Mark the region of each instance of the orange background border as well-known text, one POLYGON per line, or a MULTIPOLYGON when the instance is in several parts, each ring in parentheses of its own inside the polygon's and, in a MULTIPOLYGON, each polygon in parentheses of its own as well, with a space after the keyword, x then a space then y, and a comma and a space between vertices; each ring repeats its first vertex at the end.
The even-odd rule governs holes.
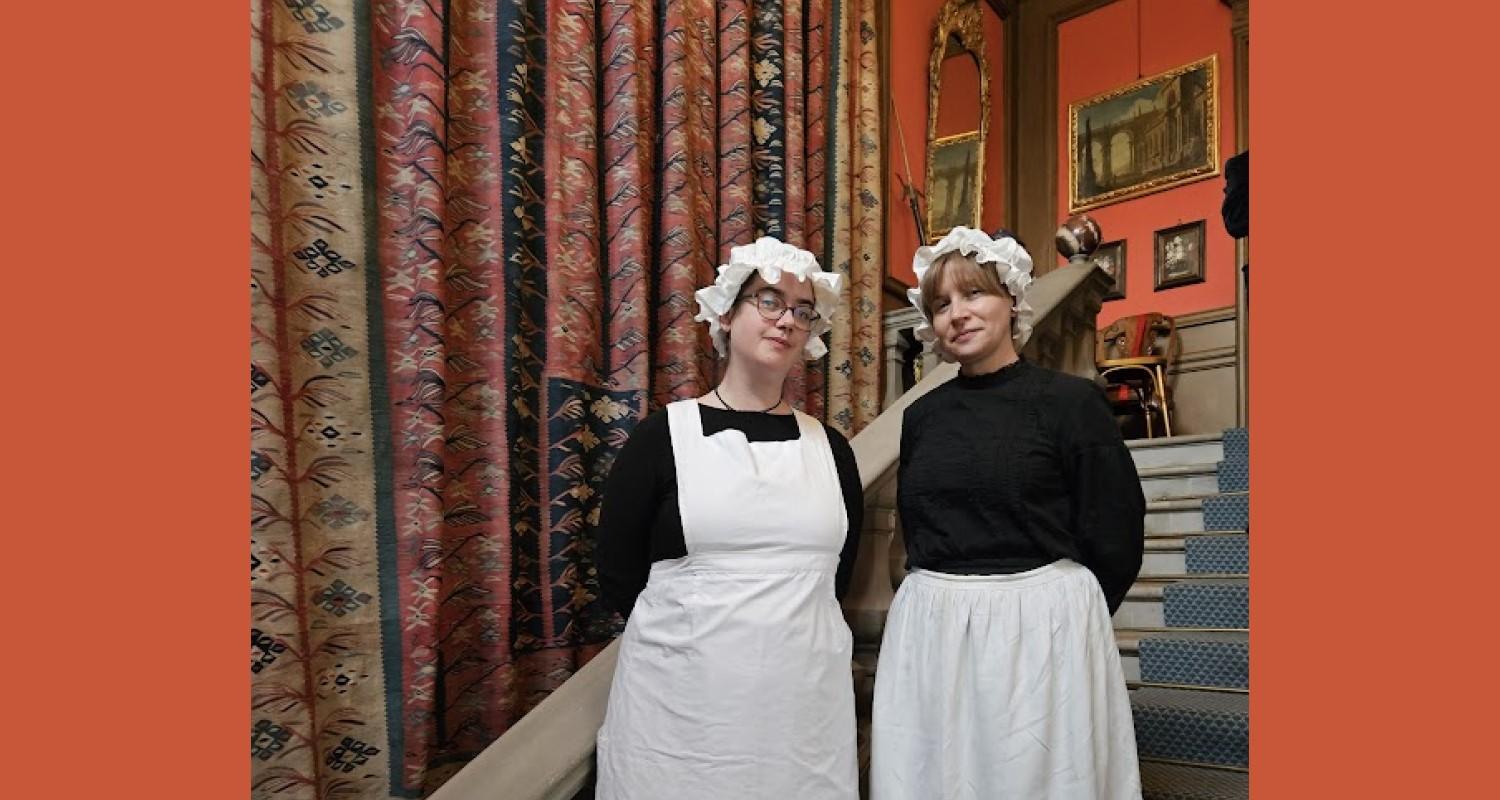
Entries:
POLYGON ((0 684, 6 688, 6 767, 0 793, 11 798, 239 798, 249 791, 248 545, 248 396, 244 381, 249 355, 249 13, 240 4, 196 3, 186 7, 99 3, 7 5, 8 42, 0 53, 8 77, 3 139, 6 237, 3 331, 4 511, 5 556, 0 562, 5 628, 0 684))
MULTIPOLYGON (((248 791, 246 395, 243 384, 248 350, 248 16, 242 7, 207 2, 182 15, 98 2, 87 12, 34 3, 7 8, 14 36, 0 54, 12 80, 3 134, 7 161, 5 354, 5 529, 9 547, 0 584, 8 624, 0 677, 10 694, 6 797, 243 797, 248 791)), ((1496 448, 1487 360, 1463 348, 1489 339, 1497 288, 1488 234, 1496 167, 1483 137, 1498 9, 1487 2, 1376 11, 1369 3, 1258 3, 1253 14, 1251 139, 1257 152, 1252 292, 1254 620, 1252 779, 1255 797, 1457 797, 1481 795, 1493 755, 1494 663, 1489 652, 1497 554, 1489 500, 1496 448)))
POLYGON ((1495 4, 1450 2, 1384 7, 1354 2, 1258 2, 1251 17, 1251 126, 1254 230, 1251 249, 1252 590, 1251 784, 1257 798, 1468 798, 1494 793, 1495 663, 1489 649, 1495 623, 1478 615, 1496 609, 1495 512, 1477 507, 1495 494, 1494 391, 1480 388, 1495 359, 1474 352, 1492 330, 1497 291, 1490 238, 1493 199, 1497 167, 1481 129, 1495 111, 1481 96, 1493 96, 1495 4))

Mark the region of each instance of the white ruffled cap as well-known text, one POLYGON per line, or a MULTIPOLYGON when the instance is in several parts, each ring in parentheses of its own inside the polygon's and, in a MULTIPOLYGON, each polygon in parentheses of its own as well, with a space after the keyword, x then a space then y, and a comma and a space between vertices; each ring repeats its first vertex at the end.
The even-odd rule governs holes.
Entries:
MULTIPOLYGON (((912 265, 918 284, 907 292, 908 301, 921 313, 922 321, 914 331, 919 340, 931 342, 937 340, 930 321, 922 307, 920 287, 923 276, 939 259, 954 251, 972 258, 979 264, 993 264, 1001 283, 1014 297, 1015 318, 1012 325, 1012 335, 1018 352, 1024 347, 1032 332, 1033 310, 1025 299, 1025 293, 1032 281, 1033 262, 1028 252, 1015 239, 1008 236, 996 240, 983 231, 957 225, 935 245, 917 248, 912 265)), ((952 360, 940 346, 935 348, 939 357, 946 361, 952 360)))
POLYGON ((812 281, 814 292, 814 305, 819 317, 812 326, 804 349, 808 360, 816 360, 826 354, 827 348, 819 337, 831 329, 831 320, 840 303, 843 275, 822 270, 812 253, 770 237, 761 237, 752 244, 736 246, 731 249, 729 263, 718 267, 718 276, 713 284, 694 292, 700 308, 695 320, 707 322, 715 348, 722 358, 728 355, 727 335, 719 319, 732 309, 744 284, 751 274, 757 271, 768 284, 776 284, 784 273, 792 273, 800 281, 812 281))

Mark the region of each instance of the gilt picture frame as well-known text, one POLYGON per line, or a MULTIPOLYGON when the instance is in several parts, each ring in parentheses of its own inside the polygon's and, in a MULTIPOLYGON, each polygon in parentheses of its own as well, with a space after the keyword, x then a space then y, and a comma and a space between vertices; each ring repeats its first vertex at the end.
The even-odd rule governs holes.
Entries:
POLYGON ((1069 105, 1069 213, 1076 213, 1220 175, 1217 54, 1069 105))

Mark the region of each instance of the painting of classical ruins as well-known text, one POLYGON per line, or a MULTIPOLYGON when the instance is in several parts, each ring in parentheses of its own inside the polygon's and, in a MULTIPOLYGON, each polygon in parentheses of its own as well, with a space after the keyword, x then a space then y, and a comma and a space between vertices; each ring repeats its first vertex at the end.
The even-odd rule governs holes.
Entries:
POLYGON ((1141 80, 1069 106, 1070 177, 1069 210, 1073 213, 1213 176, 1220 173, 1217 122, 1217 57, 1213 56, 1141 80))

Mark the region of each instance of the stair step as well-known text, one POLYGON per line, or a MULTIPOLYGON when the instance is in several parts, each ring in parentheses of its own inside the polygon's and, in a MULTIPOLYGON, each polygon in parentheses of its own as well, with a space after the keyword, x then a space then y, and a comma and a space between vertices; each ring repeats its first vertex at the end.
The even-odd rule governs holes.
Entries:
POLYGON ((1144 800, 1247 800, 1249 796, 1249 774, 1245 772, 1142 760, 1140 770, 1144 800))
POLYGON ((1242 573, 1164 573, 1155 575, 1140 575, 1127 592, 1127 597, 1139 599, 1150 599, 1165 600, 1167 587, 1184 584, 1244 586, 1248 576, 1242 573))
POLYGON ((1249 637, 1247 631, 1208 631, 1185 629, 1143 630, 1117 627, 1115 635, 1126 682, 1227 690, 1248 690, 1249 637))
POLYGON ((1233 575, 1225 576, 1199 574, 1143 576, 1129 589, 1125 599, 1113 617, 1114 628, 1121 629, 1189 628, 1219 630, 1242 630, 1248 628, 1248 583, 1245 577, 1233 575))
POLYGON ((1201 502, 1203 528, 1221 530, 1226 529, 1249 530, 1249 496, 1247 492, 1236 494, 1221 494, 1205 498, 1201 502))
POLYGON ((1216 473, 1217 487, 1219 492, 1244 492, 1249 490, 1249 466, 1248 461, 1226 459, 1217 465, 1216 473))
POLYGON ((1249 733, 1248 694, 1200 691, 1147 687, 1131 690, 1138 755, 1144 759, 1159 759, 1205 765, 1248 767, 1249 733))
POLYGON ((1248 534, 1243 531, 1232 531, 1187 531, 1147 534, 1144 544, 1147 551, 1185 551, 1187 543, 1196 539, 1213 538, 1240 537, 1244 538, 1248 547, 1248 534))
POLYGON ((1170 497, 1199 496, 1211 495, 1221 490, 1217 463, 1175 465, 1137 470, 1144 496, 1149 501, 1170 497))
POLYGON ((1178 533, 1206 529, 1202 509, 1204 498, 1190 498, 1159 499, 1148 501, 1144 521, 1146 533, 1178 533))
POLYGON ((1185 561, 1185 571, 1189 573, 1224 573, 1247 574, 1249 570, 1249 547, 1248 536, 1243 533, 1217 536, 1199 536, 1184 540, 1185 561))
POLYGON ((1199 580, 1195 579, 1168 583, 1162 589, 1162 618, 1166 627, 1249 628, 1249 582, 1244 579, 1214 580, 1199 580))
POLYGON ((1155 533, 1147 531, 1146 540, 1148 547, 1151 542, 1159 540, 1166 541, 1189 539, 1195 537, 1209 536, 1240 535, 1248 534, 1243 530, 1224 530, 1220 531, 1200 530, 1163 532, 1155 533))
POLYGON ((1143 469, 1174 465, 1216 463, 1224 459, 1222 437, 1217 434, 1199 434, 1184 436, 1127 440, 1126 444, 1129 449, 1138 469, 1143 469))
POLYGON ((1176 477, 1190 476, 1208 473, 1216 473, 1220 462, 1205 462, 1201 463, 1177 464, 1163 466, 1137 469, 1138 476, 1142 479, 1162 479, 1176 477))
POLYGON ((1248 428, 1232 428, 1225 430, 1222 436, 1222 441, 1224 452, 1223 460, 1248 461, 1249 455, 1249 439, 1248 428))
POLYGON ((1247 633, 1173 633, 1137 634, 1135 640, 1138 680, 1150 683, 1234 689, 1249 689, 1249 642, 1247 633))
POLYGON ((1152 547, 1156 540, 1147 541, 1147 548, 1143 555, 1140 573, 1140 577, 1155 577, 1163 575, 1178 575, 1186 572, 1186 554, 1180 545, 1175 548, 1152 547))
MULTIPOLYGON (((1131 691, 1141 688, 1156 688, 1239 694, 1248 696, 1249 690, 1223 687, 1208 686, 1197 684, 1166 683, 1126 678, 1126 688, 1131 691)), ((1139 663, 1137 663, 1137 672, 1139 669, 1139 663)))
POLYGON ((1248 535, 1242 531, 1183 531, 1181 532, 1151 533, 1146 536, 1144 542, 1144 549, 1148 552, 1186 552, 1188 543, 1196 539, 1239 537, 1243 538, 1248 548, 1248 535))
POLYGON ((1128 595, 1113 615, 1112 622, 1116 629, 1156 628, 1164 627, 1164 615, 1160 598, 1141 598, 1128 595))

